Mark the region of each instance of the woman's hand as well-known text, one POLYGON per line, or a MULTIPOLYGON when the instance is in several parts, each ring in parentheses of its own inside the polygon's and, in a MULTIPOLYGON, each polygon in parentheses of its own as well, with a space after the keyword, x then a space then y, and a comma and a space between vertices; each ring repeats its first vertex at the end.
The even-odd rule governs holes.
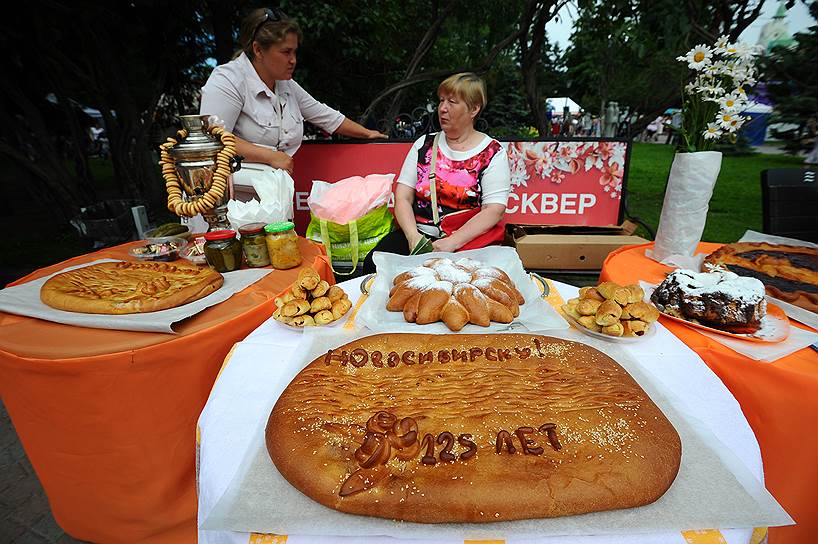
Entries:
POLYGON ((432 246, 435 252, 454 252, 461 246, 457 242, 450 237, 446 237, 439 239, 432 242, 432 246))
POLYGON ((367 133, 365 137, 367 139, 388 139, 388 135, 387 135, 376 130, 367 129, 367 133))
POLYGON ((408 244, 410 253, 414 249, 423 236, 419 231, 416 230, 412 231, 406 232, 406 237, 408 244))
POLYGON ((267 162, 271 167, 286 170, 291 176, 293 172, 294 160, 287 154, 280 151, 270 150, 270 155, 267 162))

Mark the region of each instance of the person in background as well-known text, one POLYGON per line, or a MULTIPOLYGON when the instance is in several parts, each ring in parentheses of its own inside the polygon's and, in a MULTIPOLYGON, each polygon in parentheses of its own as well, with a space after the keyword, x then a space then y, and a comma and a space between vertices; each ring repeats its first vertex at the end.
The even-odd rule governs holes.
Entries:
POLYGON ((266 164, 286 170, 292 174, 294 165, 292 157, 300 146, 304 136, 304 119, 328 132, 361 139, 388 138, 385 134, 364 127, 315 99, 293 80, 297 51, 303 35, 299 25, 278 9, 260 8, 251 12, 242 22, 239 39, 241 49, 231 62, 215 67, 202 90, 200 109, 201 115, 215 115, 224 122, 224 127, 236 136, 237 151, 246 162, 266 164))
POLYGON ((435 182, 438 210, 441 217, 453 212, 480 208, 478 212, 451 235, 444 237, 433 221, 429 175, 432 148, 436 133, 428 134, 416 140, 406 157, 398 178, 395 193, 395 217, 400 228, 384 237, 364 260, 363 273, 372 273, 376 268, 371 258, 376 250, 407 255, 417 246, 424 236, 431 240, 434 251, 453 252, 497 225, 503 219, 510 190, 510 170, 506 151, 497 140, 476 130, 473 124, 486 105, 486 90, 484 81, 474 73, 459 73, 447 78, 438 87, 438 115, 442 132, 438 145, 435 182))

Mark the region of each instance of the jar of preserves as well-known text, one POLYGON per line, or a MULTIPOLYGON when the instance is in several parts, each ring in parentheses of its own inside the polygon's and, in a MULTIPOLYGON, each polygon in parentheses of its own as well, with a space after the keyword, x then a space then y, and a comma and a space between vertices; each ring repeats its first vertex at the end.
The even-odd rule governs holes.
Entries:
POLYGON ((298 244, 298 239, 294 229, 294 223, 285 221, 266 225, 265 229, 266 233, 266 240, 270 261, 273 267, 277 269, 287 269, 295 267, 301 264, 302 258, 298 244))
POLYGON ((237 270, 241 267, 242 261, 242 244, 237 240, 235 231, 231 230, 217 230, 204 233, 205 240, 204 251, 207 262, 212 268, 222 273, 237 270))
POLYGON ((269 265, 270 261, 266 243, 266 233, 264 229, 265 223, 252 223, 239 228, 239 232, 241 237, 242 248, 246 262, 249 267, 264 267, 269 265))

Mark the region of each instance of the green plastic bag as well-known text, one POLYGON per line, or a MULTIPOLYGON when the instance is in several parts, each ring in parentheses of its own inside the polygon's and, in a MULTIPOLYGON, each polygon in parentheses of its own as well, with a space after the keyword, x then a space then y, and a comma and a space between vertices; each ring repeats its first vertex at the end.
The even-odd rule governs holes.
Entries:
POLYGON ((340 224, 322 219, 311 213, 311 220, 306 232, 307 238, 323 243, 335 274, 348 275, 355 272, 358 262, 363 260, 384 236, 393 230, 394 218, 387 205, 384 204, 356 220, 346 224, 340 224), (345 273, 335 271, 335 265, 340 263, 351 263, 352 271, 345 273))

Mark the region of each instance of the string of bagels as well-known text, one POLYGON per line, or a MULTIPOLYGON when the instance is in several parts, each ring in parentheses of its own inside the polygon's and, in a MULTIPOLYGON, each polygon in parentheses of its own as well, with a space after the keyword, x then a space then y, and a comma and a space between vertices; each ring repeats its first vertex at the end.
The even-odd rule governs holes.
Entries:
POLYGON ((186 201, 182 199, 183 191, 181 182, 176 171, 175 160, 169 152, 180 140, 184 140, 189 133, 183 128, 177 132, 178 140, 168 136, 166 143, 160 145, 160 163, 168 194, 168 210, 180 216, 192 217, 209 209, 214 208, 224 195, 228 185, 228 179, 231 173, 230 162, 236 155, 236 145, 235 136, 221 127, 216 126, 209 129, 210 134, 220 139, 223 147, 216 155, 215 168, 211 185, 207 191, 194 201, 186 201))

